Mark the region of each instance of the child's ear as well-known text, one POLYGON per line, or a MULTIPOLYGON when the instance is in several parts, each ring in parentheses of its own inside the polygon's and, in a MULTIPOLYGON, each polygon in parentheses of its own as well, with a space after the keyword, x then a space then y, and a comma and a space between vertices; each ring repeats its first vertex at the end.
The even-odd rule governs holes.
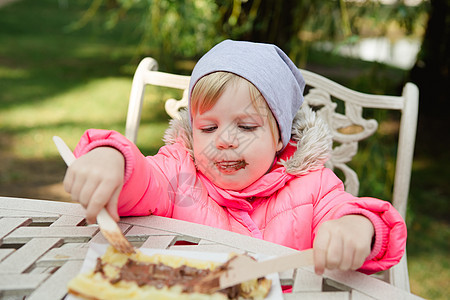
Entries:
POLYGON ((276 152, 278 152, 283 148, 283 144, 281 140, 282 139, 280 139, 277 145, 276 152))

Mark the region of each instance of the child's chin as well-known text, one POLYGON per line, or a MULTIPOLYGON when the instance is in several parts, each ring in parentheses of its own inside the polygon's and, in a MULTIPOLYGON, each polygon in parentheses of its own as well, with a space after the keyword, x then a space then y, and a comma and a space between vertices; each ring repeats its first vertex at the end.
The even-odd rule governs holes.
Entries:
POLYGON ((228 190, 236 191, 240 191, 244 189, 250 185, 246 183, 241 181, 237 182, 235 181, 231 182, 225 181, 227 182, 214 183, 218 186, 223 189, 228 190))

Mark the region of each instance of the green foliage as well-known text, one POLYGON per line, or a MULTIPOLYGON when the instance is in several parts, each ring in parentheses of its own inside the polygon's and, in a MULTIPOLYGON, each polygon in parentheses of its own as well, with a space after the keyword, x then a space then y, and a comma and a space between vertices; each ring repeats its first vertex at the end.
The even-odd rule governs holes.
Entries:
POLYGON ((122 0, 94 0, 86 10, 83 16, 71 25, 72 30, 82 28, 90 23, 99 15, 103 20, 103 30, 108 31, 120 27, 125 23, 133 22, 135 26, 132 31, 140 40, 135 50, 135 56, 154 56, 164 70, 174 70, 176 67, 174 58, 193 57, 200 56, 215 44, 218 40, 216 34, 215 25, 217 21, 217 7, 213 0, 186 0, 182 1, 160 0, 142 0, 138 1, 122 0))
POLYGON ((426 11, 427 5, 412 7, 407 6, 401 1, 391 5, 381 5, 378 1, 349 2, 342 0, 338 1, 316 0, 291 1, 285 0, 246 1, 240 0, 185 0, 181 1, 165 0, 94 0, 81 19, 72 28, 80 28, 90 22, 96 14, 105 15, 103 27, 110 30, 131 16, 137 23, 135 30, 142 40, 136 50, 137 56, 152 56, 159 61, 163 69, 172 70, 176 67, 173 61, 173 57, 182 58, 199 57, 216 43, 226 38, 274 43, 284 49, 297 64, 302 65, 306 64, 308 50, 315 41, 333 41, 337 44, 342 43, 353 43, 375 26, 377 30, 370 35, 384 35, 393 23, 403 28, 405 34, 412 34, 417 23, 413 21, 426 11))

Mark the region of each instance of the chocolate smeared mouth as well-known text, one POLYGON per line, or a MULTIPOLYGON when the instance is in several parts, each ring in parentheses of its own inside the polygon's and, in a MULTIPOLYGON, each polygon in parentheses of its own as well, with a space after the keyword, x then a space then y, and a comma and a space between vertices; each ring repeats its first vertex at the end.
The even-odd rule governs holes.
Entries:
POLYGON ((244 161, 246 160, 239 160, 237 161, 226 161, 216 162, 215 164, 218 169, 225 170, 236 170, 245 169, 245 167, 249 164, 244 161))

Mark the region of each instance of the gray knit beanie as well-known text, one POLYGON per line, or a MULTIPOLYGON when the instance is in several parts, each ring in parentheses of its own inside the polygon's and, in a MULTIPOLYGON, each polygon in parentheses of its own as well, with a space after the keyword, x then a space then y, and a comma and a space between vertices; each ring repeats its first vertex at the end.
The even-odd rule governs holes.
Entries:
POLYGON ((192 90, 197 81, 204 76, 214 72, 221 71, 230 72, 240 76, 248 80, 261 92, 278 123, 281 137, 284 147, 288 144, 291 134, 293 120, 298 110, 303 102, 303 91, 305 86, 305 82, 300 72, 296 66, 282 50, 275 45, 240 41, 225 40, 215 46, 199 60, 193 70, 190 81, 189 94, 189 104, 192 90))

